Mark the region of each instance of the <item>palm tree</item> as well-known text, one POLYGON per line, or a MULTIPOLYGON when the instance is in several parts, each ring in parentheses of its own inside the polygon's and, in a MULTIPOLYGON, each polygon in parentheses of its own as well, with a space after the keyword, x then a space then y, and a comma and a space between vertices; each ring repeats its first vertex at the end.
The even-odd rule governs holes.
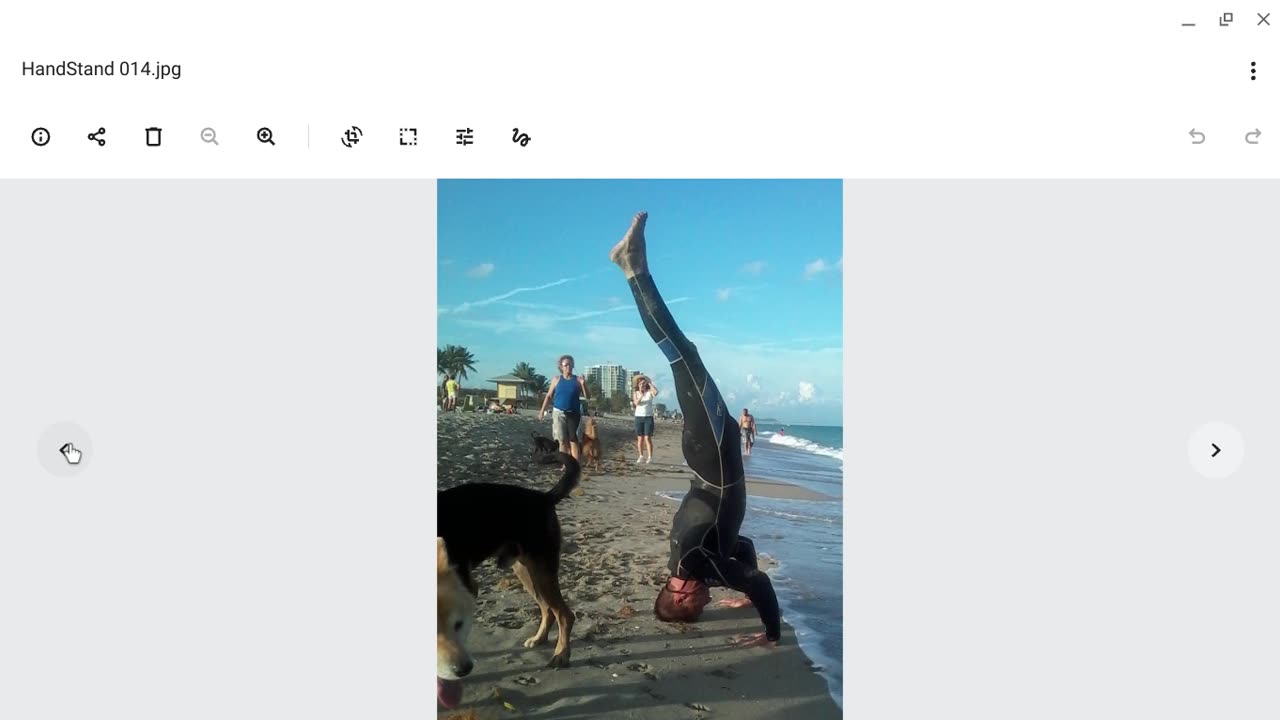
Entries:
POLYGON ((459 381, 468 379, 468 371, 475 371, 473 354, 464 347, 450 344, 442 350, 438 349, 438 372, 452 375, 459 381))
POLYGON ((535 388, 533 386, 536 375, 536 370, 526 362, 519 362, 510 373, 524 381, 520 387, 519 392, 522 398, 534 392, 535 388))

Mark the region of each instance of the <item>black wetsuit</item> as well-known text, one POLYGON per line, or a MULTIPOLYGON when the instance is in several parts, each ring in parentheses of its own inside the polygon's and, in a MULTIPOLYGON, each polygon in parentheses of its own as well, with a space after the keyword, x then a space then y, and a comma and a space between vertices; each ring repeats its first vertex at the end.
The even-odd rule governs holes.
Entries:
POLYGON ((694 474, 690 489, 675 516, 670 536, 671 548, 669 568, 672 575, 684 579, 696 579, 710 585, 725 586, 746 594, 756 607, 765 626, 767 639, 777 641, 780 635, 780 617, 776 595, 767 574, 759 571, 753 541, 737 534, 747 508, 740 431, 735 417, 729 415, 715 384, 707 372, 693 344, 683 335, 664 303, 649 273, 640 273, 628 281, 647 331, 670 362, 676 393, 683 417, 682 449, 687 464, 694 474))

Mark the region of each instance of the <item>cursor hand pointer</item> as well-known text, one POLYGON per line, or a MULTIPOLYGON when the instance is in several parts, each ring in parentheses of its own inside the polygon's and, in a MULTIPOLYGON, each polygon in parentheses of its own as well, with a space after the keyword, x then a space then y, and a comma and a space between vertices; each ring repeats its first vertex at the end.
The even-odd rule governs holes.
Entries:
POLYGON ((80 463, 82 455, 81 451, 77 450, 72 443, 66 443, 60 448, 60 452, 66 459, 68 463, 75 465, 80 463))

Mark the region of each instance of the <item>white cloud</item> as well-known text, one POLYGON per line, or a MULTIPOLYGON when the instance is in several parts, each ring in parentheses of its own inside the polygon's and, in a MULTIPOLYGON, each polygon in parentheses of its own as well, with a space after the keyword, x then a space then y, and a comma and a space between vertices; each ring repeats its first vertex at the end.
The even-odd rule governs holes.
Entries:
POLYGON ((813 383, 804 381, 800 381, 798 387, 798 398, 799 402, 809 402, 813 400, 815 395, 815 387, 813 383))
POLYGON ((766 268, 767 263, 763 261, 754 261, 745 264, 742 268, 743 271, 753 275, 759 275, 766 268))
POLYGON ((722 288, 717 290, 716 295, 717 300, 722 302, 727 301, 730 297, 732 293, 732 288, 722 288))
POLYGON ((489 276, 495 268, 494 263, 483 263, 469 269, 466 273, 467 276, 471 278, 483 278, 489 276))
POLYGON ((607 304, 611 306, 615 306, 621 303, 621 298, 615 296, 611 296, 606 299, 607 304))
POLYGON ((749 388, 754 391, 759 391, 761 387, 759 382, 759 378, 749 372, 746 376, 746 383, 749 388))
POLYGON ((805 265, 804 272, 804 276, 806 279, 814 277, 823 273, 829 269, 824 260, 820 258, 805 265))

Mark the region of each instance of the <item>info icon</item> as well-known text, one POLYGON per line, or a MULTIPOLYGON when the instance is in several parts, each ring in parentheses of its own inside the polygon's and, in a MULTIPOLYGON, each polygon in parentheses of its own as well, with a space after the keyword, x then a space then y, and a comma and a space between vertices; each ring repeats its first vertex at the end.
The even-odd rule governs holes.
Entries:
POLYGON ((34 129, 31 135, 32 142, 39 147, 43 147, 47 145, 51 138, 50 132, 44 127, 34 129))

